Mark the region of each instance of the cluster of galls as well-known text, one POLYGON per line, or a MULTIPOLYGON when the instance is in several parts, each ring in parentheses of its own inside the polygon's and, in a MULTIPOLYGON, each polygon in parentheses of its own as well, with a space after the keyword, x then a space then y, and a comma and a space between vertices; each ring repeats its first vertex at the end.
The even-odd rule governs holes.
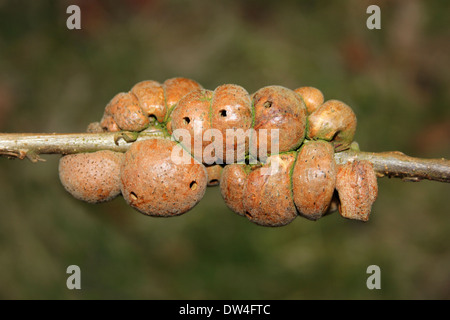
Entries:
POLYGON ((321 91, 311 87, 303 87, 293 90, 280 86, 267 86, 250 95, 243 87, 232 84, 221 85, 213 91, 205 89, 195 81, 184 78, 172 78, 161 84, 155 81, 144 81, 137 84, 127 93, 119 93, 107 105, 101 121, 89 126, 88 131, 141 131, 156 124, 172 138, 155 138, 134 142, 125 153, 105 151, 67 155, 61 158, 59 169, 61 181, 67 191, 78 199, 93 203, 108 201, 121 194, 128 204, 143 214, 164 217, 180 215, 192 209, 203 197, 207 186, 219 185, 223 198, 230 209, 260 226, 280 226, 288 224, 299 215, 314 221, 337 209, 343 217, 367 222, 373 203, 377 196, 377 178, 370 162, 356 161, 342 165, 335 164, 334 153, 350 148, 356 129, 356 116, 349 106, 338 100, 325 101, 321 91), (217 140, 208 162, 203 158, 210 142, 195 143, 195 137, 203 137, 208 129, 213 129, 225 138, 217 140), (280 134, 277 141, 261 138, 258 133, 264 131, 269 135, 274 128, 280 134), (241 140, 228 133, 240 130, 244 131, 253 129, 252 134, 241 140), (190 134, 191 140, 175 135, 179 128, 190 134), (190 159, 181 163, 174 161, 174 152, 190 159), (268 154, 257 153, 260 149, 267 150, 268 154), (248 160, 256 159, 257 163, 248 160))
POLYGON ((338 209, 343 217, 358 220, 367 221, 377 194, 377 178, 370 162, 354 162, 337 166, 334 160, 334 151, 330 142, 318 140, 304 143, 299 151, 294 151, 270 156, 265 164, 256 168, 245 164, 233 164, 225 166, 221 178, 220 187, 224 200, 233 211, 257 224, 265 226, 282 226, 290 223, 299 215, 311 220, 316 220, 329 213, 338 209))

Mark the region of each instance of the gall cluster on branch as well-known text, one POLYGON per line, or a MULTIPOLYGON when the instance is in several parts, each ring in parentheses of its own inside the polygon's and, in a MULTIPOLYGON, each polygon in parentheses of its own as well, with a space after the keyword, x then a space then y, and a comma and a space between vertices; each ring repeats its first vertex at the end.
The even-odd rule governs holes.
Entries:
POLYGON ((171 78, 162 83, 153 80, 143 81, 133 86, 130 91, 117 94, 106 106, 101 120, 88 126, 88 132, 113 132, 128 131, 139 132, 154 126, 165 132, 166 136, 133 142, 125 153, 106 151, 68 155, 61 157, 59 168, 60 180, 67 191, 77 199, 93 203, 108 201, 120 195, 133 208, 146 215, 161 217, 177 216, 189 211, 202 199, 208 186, 219 186, 224 201, 231 210, 258 225, 273 227, 287 225, 299 216, 315 221, 337 209, 344 218, 367 221, 373 204, 377 196, 377 179, 371 163, 366 161, 356 161, 342 165, 335 164, 334 154, 349 148, 354 138, 357 123, 355 114, 349 106, 338 100, 325 100, 321 91, 313 87, 301 87, 293 90, 280 86, 266 86, 251 94, 239 85, 227 84, 219 86, 214 90, 205 89, 195 81, 185 78, 171 78))

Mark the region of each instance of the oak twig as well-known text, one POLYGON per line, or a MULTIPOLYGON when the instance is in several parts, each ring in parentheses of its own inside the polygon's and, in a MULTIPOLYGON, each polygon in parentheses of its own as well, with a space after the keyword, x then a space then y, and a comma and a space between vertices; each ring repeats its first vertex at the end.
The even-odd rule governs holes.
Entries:
POLYGON ((338 164, 356 160, 368 160, 372 163, 377 174, 380 177, 386 176, 391 177, 401 178, 405 181, 419 181, 424 179, 442 182, 450 183, 450 161, 443 158, 439 159, 427 159, 411 157, 397 151, 375 153, 350 150, 349 150, 335 154, 335 159, 338 164))
POLYGON ((27 158, 34 162, 42 160, 38 154, 68 154, 106 150, 125 152, 129 147, 131 142, 157 137, 164 137, 163 132, 157 129, 145 130, 139 133, 133 132, 116 132, 94 133, 0 133, 0 156, 22 159, 27 158))
MULTIPOLYGON (((80 133, 52 133, 48 134, 20 133, 0 133, 0 156, 22 159, 27 158, 34 162, 41 160, 39 154, 66 154, 104 150, 124 152, 128 149, 132 142, 157 137, 163 137, 163 132, 155 128, 137 133, 133 132, 80 133)), ((450 183, 450 160, 443 159, 427 159, 411 157, 397 151, 376 153, 366 152, 350 149, 335 154, 335 160, 339 164, 357 160, 366 160, 371 161, 379 177, 386 176, 400 178, 406 181, 419 181, 424 179, 442 182, 450 183)))

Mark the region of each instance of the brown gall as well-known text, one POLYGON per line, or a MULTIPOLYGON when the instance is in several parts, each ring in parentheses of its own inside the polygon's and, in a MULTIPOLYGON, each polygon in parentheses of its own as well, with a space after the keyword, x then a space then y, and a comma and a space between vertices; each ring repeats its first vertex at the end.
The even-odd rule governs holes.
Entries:
POLYGON ((245 216, 252 222, 258 225, 272 227, 284 226, 292 222, 298 215, 293 199, 291 184, 291 173, 296 157, 296 152, 290 152, 269 157, 268 161, 265 165, 250 172, 247 178, 244 191, 244 202, 245 216))
POLYGON ((91 153, 83 153, 64 155, 59 162, 59 177, 62 184, 67 192, 77 199, 91 203, 98 203, 112 200, 120 194, 120 167, 123 160, 123 153, 104 150, 91 153))
POLYGON ((345 218, 363 221, 368 221, 371 212, 372 206, 376 199, 378 194, 378 189, 377 178, 371 162, 367 161, 353 161, 338 166, 336 182, 336 189, 338 192, 340 204, 339 209, 340 214, 345 218))
POLYGON ((322 217, 327 211, 331 203, 335 188, 337 171, 334 156, 334 151, 333 147, 330 143, 323 141, 310 141, 301 147, 298 153, 292 176, 293 191, 294 201, 300 215, 311 220, 316 220, 322 217))
POLYGON ((121 191, 126 202, 136 210, 146 215, 158 217, 169 217, 181 215, 192 209, 203 197, 207 184, 207 175, 205 167, 189 155, 174 140, 162 139, 152 139, 135 142, 126 153, 121 169, 121 191), (187 156, 189 160, 178 164, 174 159, 176 154, 187 156))

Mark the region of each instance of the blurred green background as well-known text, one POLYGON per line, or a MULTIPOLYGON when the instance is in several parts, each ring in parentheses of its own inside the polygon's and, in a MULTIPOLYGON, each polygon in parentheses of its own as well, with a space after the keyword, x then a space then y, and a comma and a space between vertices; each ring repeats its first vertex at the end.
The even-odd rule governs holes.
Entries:
MULTIPOLYGON (((327 99, 339 99, 352 106, 359 120, 356 139, 364 151, 400 150, 412 156, 450 158, 450 29, 448 23, 450 3, 438 0, 426 1, 232 1, 222 2, 169 0, 139 1, 0 1, 0 132, 83 132, 89 122, 100 120, 106 104, 116 93, 129 90, 134 83, 147 79, 160 81, 177 76, 192 78, 210 90, 224 83, 237 83, 252 93, 262 86, 276 84, 292 88, 307 85, 319 87, 327 99), (68 30, 66 9, 71 3, 81 6, 82 30, 68 30), (381 30, 366 29, 367 7, 374 2, 381 7, 381 30)), ((300 218, 282 228, 266 228, 255 225, 231 212, 223 202, 218 188, 209 188, 203 200, 191 211, 182 216, 168 219, 146 217, 128 207, 121 197, 105 204, 91 205, 75 200, 60 185, 57 170, 59 156, 48 155, 45 162, 34 164, 27 161, 0 159, 0 299, 450 299, 450 188, 447 184, 427 181, 413 183, 385 178, 379 179, 379 195, 368 223, 345 220, 335 213, 314 223, 300 218), (68 290, 66 268, 74 264, 81 267, 81 290, 68 290), (381 269, 381 290, 368 290, 366 268, 377 264, 381 269)))

